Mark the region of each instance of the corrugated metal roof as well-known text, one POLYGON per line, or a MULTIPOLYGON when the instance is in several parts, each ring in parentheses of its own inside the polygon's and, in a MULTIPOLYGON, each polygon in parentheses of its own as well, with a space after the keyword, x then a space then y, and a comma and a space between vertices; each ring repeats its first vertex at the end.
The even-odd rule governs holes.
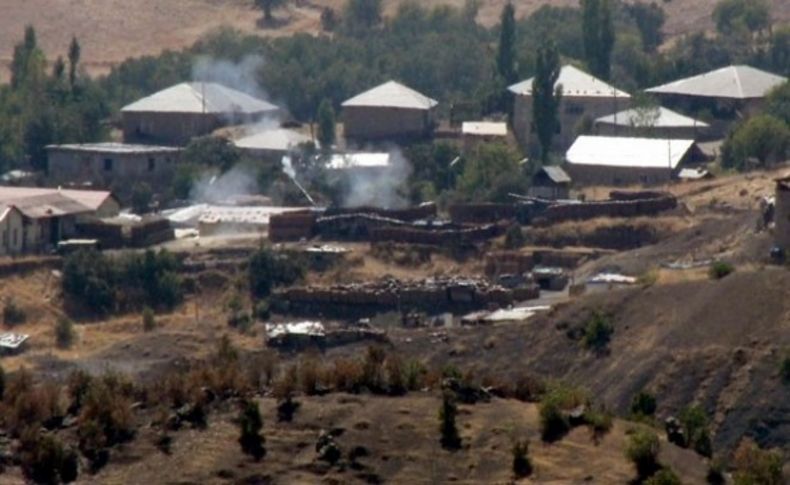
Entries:
POLYGON ((192 82, 178 84, 141 99, 122 108, 121 112, 166 112, 189 113, 212 113, 216 114, 231 113, 256 114, 267 113, 274 113, 279 110, 276 106, 247 94, 217 83, 207 82, 192 82))
POLYGON ((494 122, 480 121, 478 122, 462 122, 462 134, 466 135, 485 136, 507 136, 507 124, 504 122, 494 122))
POLYGON ((579 136, 567 152, 566 157, 567 162, 572 165, 591 165, 615 167, 652 168, 666 168, 670 167, 674 169, 694 144, 694 140, 640 138, 597 136, 579 136))
MULTIPOLYGON (((563 89, 563 97, 607 97, 630 98, 629 94, 616 88, 593 76, 571 65, 565 65, 561 69, 558 79, 554 86, 562 85, 563 89)), ((534 77, 527 80, 511 85, 508 89, 515 94, 520 95, 531 96, 534 77)))
POLYGON ((786 78, 745 65, 736 65, 722 68, 692 77, 686 78, 645 90, 651 93, 672 94, 705 97, 740 99, 760 98, 765 96, 771 89, 785 82, 786 78))
POLYGON ((111 142, 103 142, 99 143, 72 144, 52 145, 46 146, 46 150, 94 153, 121 154, 132 154, 137 153, 141 154, 156 153, 172 153, 181 151, 181 148, 175 147, 135 144, 131 144, 111 142))
MULTIPOLYGON (((649 126, 656 127, 670 128, 685 127, 699 127, 704 128, 709 126, 708 123, 688 117, 666 108, 662 107, 658 107, 658 117, 654 120, 649 120, 653 123, 649 126)), ((642 116, 638 109, 628 109, 615 114, 601 117, 595 120, 596 123, 600 123, 611 124, 619 126, 637 126, 644 121, 639 118, 642 116)))
POLYGON ((234 141, 235 146, 243 149, 262 150, 271 150, 286 151, 299 145, 305 143, 312 141, 310 137, 293 130, 282 128, 267 130, 247 136, 234 141))
POLYGON ((339 170, 355 168, 387 168, 390 164, 390 157, 389 153, 378 153, 361 152, 357 153, 333 154, 327 164, 326 168, 335 170, 339 170))
POLYGON ((569 175, 559 166, 543 166, 541 169, 553 182, 558 183, 570 183, 571 179, 569 175))
POLYGON ((351 98, 343 103, 342 106, 347 107, 381 107, 422 110, 428 110, 436 106, 438 102, 418 92, 395 81, 389 81, 351 98))
POLYGON ((108 198, 112 197, 112 193, 108 191, 103 191, 81 190, 48 188, 32 187, 20 187, 0 186, 0 204, 7 204, 28 198, 56 194, 63 195, 92 210, 97 210, 108 198))

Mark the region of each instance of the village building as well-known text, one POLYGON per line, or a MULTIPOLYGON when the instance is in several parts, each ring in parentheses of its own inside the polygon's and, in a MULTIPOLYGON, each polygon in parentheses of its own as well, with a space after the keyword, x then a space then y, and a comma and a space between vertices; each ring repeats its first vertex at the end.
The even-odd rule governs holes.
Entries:
POLYGON ((508 132, 507 123, 503 122, 479 121, 462 122, 461 132, 462 144, 464 151, 468 152, 474 150, 479 144, 500 141, 505 142, 508 132))
POLYGON ((713 134, 723 135, 733 121, 753 115, 760 110, 764 97, 774 88, 786 82, 787 78, 745 65, 732 65, 644 90, 659 97, 663 104, 688 113, 708 112, 714 119, 711 124, 713 134))
POLYGON ((300 147, 313 141, 309 136, 294 130, 285 128, 274 128, 245 136, 234 141, 234 145, 251 157, 260 160, 279 163, 283 156, 287 155, 300 147))
POLYGON ((253 122, 266 118, 273 118, 279 115, 279 108, 267 102, 217 83, 207 82, 192 82, 178 84, 141 99, 122 108, 121 113, 123 124, 124 140, 128 143, 150 143, 170 145, 185 145, 193 138, 209 134, 221 127, 253 122))
POLYGON ((560 166, 543 166, 533 175, 531 185, 528 191, 528 195, 538 198, 555 200, 558 199, 570 199, 571 178, 560 166))
POLYGON ((0 255, 11 255, 46 252, 55 248, 59 241, 78 236, 78 226, 80 222, 118 215, 120 204, 109 191, 65 190, 30 187, 0 187, 0 255))
POLYGON ((614 114, 601 117, 595 120, 593 132, 598 135, 607 136, 689 139, 697 139, 710 126, 702 121, 688 117, 666 108, 658 106, 658 107, 640 109, 636 108, 625 110, 614 114))
POLYGON ((437 101, 394 81, 389 81, 360 94, 342 103, 342 115, 344 134, 347 139, 362 141, 400 140, 426 137, 431 135, 435 126, 437 101))
MULTIPOLYGON (((562 150, 571 145, 579 132, 584 132, 587 126, 592 127, 594 120, 602 116, 618 112, 630 106, 630 95, 571 65, 562 66, 555 88, 562 86, 562 97, 558 112, 560 126, 553 139, 554 147, 562 150)), ((533 107, 532 86, 534 77, 508 87, 509 91, 515 95, 514 103, 513 126, 515 136, 521 146, 530 154, 537 154, 537 140, 533 118, 533 107)))
POLYGON ((343 174, 351 176, 370 176, 374 177, 382 175, 392 168, 391 155, 386 152, 355 152, 351 153, 336 153, 331 155, 326 164, 327 171, 334 174, 343 174))
POLYGON ((108 189, 123 197, 128 197, 137 183, 145 182, 155 189, 168 189, 182 150, 174 147, 117 143, 89 143, 78 144, 51 145, 46 147, 48 158, 48 175, 51 183, 60 185, 85 186, 108 189))
POLYGON ((685 165, 703 160, 704 156, 696 145, 694 140, 592 136, 580 136, 566 153, 565 170, 576 184, 613 186, 638 184, 647 185, 666 183, 672 180, 685 165))

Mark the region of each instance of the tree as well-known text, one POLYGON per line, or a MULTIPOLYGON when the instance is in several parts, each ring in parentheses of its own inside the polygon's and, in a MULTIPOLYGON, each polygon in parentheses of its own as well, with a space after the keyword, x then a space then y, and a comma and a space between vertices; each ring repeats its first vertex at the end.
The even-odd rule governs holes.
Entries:
POLYGON ((73 93, 76 86, 77 72, 81 54, 81 47, 76 37, 73 37, 68 51, 69 67, 69 85, 73 93))
POLYGON ((59 348, 64 349, 70 348, 75 339, 75 335, 73 327, 73 323, 68 317, 63 316, 58 319, 55 328, 56 343, 59 348))
POLYGON ((131 202, 133 211, 137 214, 143 214, 148 213, 151 209, 151 204, 153 197, 153 192, 149 184, 145 182, 138 182, 132 187, 131 202))
POLYGON ((518 183, 525 180, 518 162, 519 156, 506 145, 498 143, 480 144, 465 162, 463 171, 458 182, 457 189, 464 197, 470 200, 484 201, 501 200, 507 197, 507 191, 519 191, 518 183))
POLYGON ((655 396, 645 391, 641 391, 632 398, 630 409, 631 413, 635 416, 653 416, 655 413, 657 405, 655 396))
POLYGON ((783 121, 790 126, 790 80, 789 80, 771 90, 766 97, 765 104, 765 113, 783 121))
POLYGON ((722 163, 725 167, 743 170, 749 168, 748 162, 753 158, 761 168, 786 160, 790 151, 790 128, 787 123, 768 114, 761 114, 750 119, 744 124, 737 128, 727 139, 722 147, 722 163))
POLYGON ((626 6, 627 12, 634 20, 639 31, 644 50, 651 53, 656 51, 663 41, 663 36, 662 29, 667 16, 664 11, 656 2, 647 3, 640 1, 636 2, 626 6))
POLYGON ((265 22, 270 23, 273 21, 272 11, 277 8, 284 6, 287 2, 287 0, 255 0, 256 5, 263 10, 264 14, 264 18, 265 22))
POLYGON ((595 311, 585 328, 585 332, 582 340, 585 347, 596 352, 601 352, 605 350, 611 340, 611 336, 614 332, 614 328, 607 316, 600 312, 595 311))
POLYGON ((328 99, 324 99, 319 106, 317 114, 318 122, 318 141, 323 151, 330 151, 335 142, 336 136, 335 127, 336 121, 334 109, 330 100, 328 99))
POLYGON ((440 442, 443 448, 453 450, 460 448, 461 441, 456 424, 457 406, 455 397, 451 391, 445 390, 442 396, 442 403, 439 411, 440 431, 440 442))
POLYGON ((513 455, 512 466, 513 471, 516 478, 522 478, 530 475, 532 471, 532 465, 528 455, 529 445, 528 440, 524 439, 522 440, 517 440, 514 442, 511 450, 513 455))
POLYGON ((753 441, 746 439, 739 445, 734 454, 733 460, 735 468, 734 476, 736 485, 779 485, 783 483, 782 470, 783 464, 781 452, 760 449, 753 441))
POLYGON ((704 410, 699 406, 690 406, 680 411, 679 420, 682 426, 687 441, 687 445, 702 455, 708 457, 712 456, 712 446, 708 426, 708 418, 704 410))
POLYGON ((581 0, 582 16, 582 28, 585 57, 587 64, 593 75, 605 80, 609 80, 611 68, 611 56, 615 41, 615 35, 610 4, 608 0, 581 0))
POLYGON ((640 479, 644 479, 652 475, 659 467, 657 459, 660 448, 660 442, 656 433, 648 429, 640 428, 631 432, 626 450, 626 457, 634 463, 638 475, 640 479))
POLYGON ((713 17, 718 32, 725 35, 744 32, 757 32, 768 28, 770 24, 770 8, 768 4, 765 0, 721 0, 716 6, 713 13, 713 17))
POLYGON ((538 48, 536 60, 536 72, 533 82, 532 90, 533 96, 533 118, 534 126, 541 148, 541 159, 544 164, 548 162, 554 134, 560 129, 558 111, 562 96, 562 86, 556 84, 560 74, 560 61, 556 46, 550 42, 545 42, 538 48))
POLYGON ((241 403, 241 410, 237 421, 240 432, 240 436, 238 440, 243 452, 251 456, 257 461, 261 460, 266 454, 265 443, 265 439, 261 433, 263 423, 258 405, 255 401, 246 400, 241 403))
POLYGON ((349 23, 352 30, 361 30, 373 28, 381 22, 382 4, 382 0, 348 0, 345 10, 345 18, 349 23))
POLYGON ((504 7, 501 15, 500 34, 499 42, 496 61, 497 71, 500 77, 509 85, 517 81, 517 73, 515 61, 515 45, 516 39, 515 10, 512 2, 509 1, 504 7))

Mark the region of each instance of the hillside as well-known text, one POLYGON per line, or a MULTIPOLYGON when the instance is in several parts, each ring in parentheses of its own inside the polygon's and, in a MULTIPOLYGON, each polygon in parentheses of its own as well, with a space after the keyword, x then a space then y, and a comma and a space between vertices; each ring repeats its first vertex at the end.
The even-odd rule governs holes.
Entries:
MULTIPOLYGON (((137 0, 131 9, 129 3, 121 0, 27 0, 7 2, 0 17, 0 62, 7 65, 11 57, 13 46, 21 38, 24 24, 33 24, 37 29, 41 44, 51 59, 64 54, 73 35, 78 36, 82 44, 84 62, 91 73, 102 73, 125 58, 157 53, 165 49, 178 49, 191 45, 204 34, 221 26, 231 26, 246 32, 268 35, 288 35, 295 32, 317 32, 320 27, 320 14, 323 7, 342 8, 345 0, 326 0, 296 1, 287 9, 276 14, 283 24, 275 29, 259 29, 260 12, 253 8, 251 0, 137 0)), ((671 36, 711 27, 710 15, 715 1, 674 0, 663 4, 668 16, 666 31, 671 36)), ((482 0, 478 21, 485 25, 496 25, 504 0, 482 0)), ((523 0, 516 3, 518 15, 527 15, 544 4, 567 6, 577 4, 576 0, 523 0)), ((771 0, 774 18, 780 21, 790 21, 790 3, 785 0, 771 0)), ((463 5, 463 0, 427 0, 423 3, 463 5)), ((392 14, 401 0, 385 0, 387 13, 392 14)))

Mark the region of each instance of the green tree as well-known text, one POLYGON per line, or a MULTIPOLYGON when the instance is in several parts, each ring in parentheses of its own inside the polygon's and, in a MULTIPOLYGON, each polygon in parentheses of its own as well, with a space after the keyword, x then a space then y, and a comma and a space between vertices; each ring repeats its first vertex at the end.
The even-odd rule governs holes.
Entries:
POLYGON ((609 80, 611 69, 611 56, 615 42, 615 32, 609 0, 580 0, 582 11, 582 28, 585 58, 587 64, 593 75, 605 80, 609 80))
POLYGON ((334 109, 330 100, 328 99, 324 99, 319 106, 317 114, 318 124, 317 134, 319 144, 321 145, 321 149, 325 151, 330 151, 335 142, 336 136, 335 128, 336 122, 334 109))
POLYGON ((738 127, 727 139, 721 148, 722 158, 722 164, 726 167, 742 170, 749 168, 748 162, 752 159, 756 160, 760 167, 765 167, 786 160, 790 152, 790 128, 787 123, 768 114, 761 114, 750 119, 744 124, 738 127))
POLYGON ((69 85, 73 93, 76 86, 78 67, 81 54, 81 47, 76 37, 73 37, 68 51, 69 67, 69 85))
POLYGON ((64 349, 70 348, 75 339, 75 335, 73 327, 73 323, 69 318, 62 316, 57 321, 55 328, 56 343, 59 348, 64 349))
POLYGON ((720 0, 714 9, 713 16, 717 29, 720 33, 725 35, 742 32, 756 32, 767 29, 770 25, 770 6, 766 0, 720 0))
POLYGON ((345 10, 345 20, 350 23, 349 27, 353 30, 368 29, 373 28, 381 22, 382 16, 382 0, 348 0, 345 10))
POLYGON ((679 419, 684 431, 688 446, 704 456, 710 457, 712 454, 712 445, 708 425, 708 417, 704 410, 699 406, 694 405, 685 408, 680 412, 679 419))
POLYGON ((644 50, 653 54, 663 41, 663 36, 662 29, 667 16, 664 11, 656 2, 647 3, 642 1, 638 1, 626 6, 627 12, 634 20, 639 32, 644 50))
POLYGON ((274 9, 284 6, 287 2, 287 0, 255 0, 256 5, 264 12, 264 20, 269 23, 273 21, 273 17, 272 13, 274 9))
POLYGON ((548 162, 554 134, 560 129, 558 112, 562 96, 562 85, 556 85, 560 74, 560 61, 556 46, 551 42, 545 42, 538 48, 536 60, 536 72, 533 82, 532 90, 533 96, 533 116, 534 128, 541 147, 541 158, 544 164, 548 162))
POLYGON ((507 197, 507 191, 511 183, 525 180, 518 162, 519 156, 505 144, 495 143, 479 145, 475 151, 468 156, 458 183, 457 189, 466 199, 479 201, 500 200, 507 197))
POLYGON ((229 140, 224 138, 209 136, 205 136, 191 140, 184 150, 182 157, 182 162, 199 167, 210 167, 217 168, 222 171, 227 171, 241 160, 242 155, 239 149, 229 140))
POLYGON ((132 187, 131 202, 133 211, 137 214, 145 214, 150 212, 153 198, 153 192, 149 184, 145 182, 138 182, 132 187))
POLYGON ((512 2, 508 1, 502 10, 500 28, 500 34, 496 62, 498 75, 509 85, 517 81, 517 75, 515 49, 516 38, 515 11, 512 2))
POLYGON ((655 432, 642 428, 631 431, 626 450, 626 457, 633 462, 636 468, 639 478, 644 479, 652 475, 659 467, 657 459, 660 448, 660 442, 658 437, 655 432))
POLYGON ((641 391, 632 398, 630 409, 632 415, 637 416, 653 416, 655 413, 657 405, 655 396, 648 392, 644 391, 641 391))
POLYGON ((790 125, 790 80, 789 80, 771 90, 766 97, 765 102, 765 113, 783 121, 788 125, 790 125))
POLYGON ((257 461, 261 460, 265 456, 266 452, 264 445, 265 439, 261 432, 263 424, 258 405, 255 401, 246 400, 241 403, 241 410, 238 419, 238 426, 240 430, 240 436, 238 440, 243 452, 251 456, 257 461))
POLYGON ((585 328, 585 332, 582 340, 585 347, 591 350, 598 352, 605 350, 609 343, 614 332, 614 328, 609 318, 605 314, 595 311, 585 328))

